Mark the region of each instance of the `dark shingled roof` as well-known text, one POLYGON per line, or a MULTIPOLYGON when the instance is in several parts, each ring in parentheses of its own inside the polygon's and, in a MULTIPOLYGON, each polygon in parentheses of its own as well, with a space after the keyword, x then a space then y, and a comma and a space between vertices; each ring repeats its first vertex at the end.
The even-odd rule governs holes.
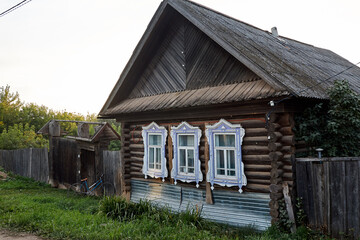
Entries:
MULTIPOLYGON (((132 56, 100 113, 100 116, 106 116, 110 114, 119 114, 124 110, 128 112, 141 110, 138 105, 131 109, 123 108, 125 103, 117 102, 115 97, 117 92, 123 83, 140 51, 144 51, 143 47, 148 37, 152 34, 156 24, 160 17, 167 9, 170 6, 202 31, 209 37, 261 78, 270 86, 276 90, 278 95, 291 94, 297 97, 303 97, 325 99, 327 98, 327 89, 331 86, 333 81, 337 79, 344 79, 348 80, 352 89, 360 94, 360 68, 338 55, 329 50, 316 47, 280 36, 276 37, 270 33, 195 3, 184 0, 165 0, 159 7, 132 56)), ((238 100, 246 100, 250 98, 239 98, 238 100)), ((172 107, 184 107, 175 105, 172 107)))

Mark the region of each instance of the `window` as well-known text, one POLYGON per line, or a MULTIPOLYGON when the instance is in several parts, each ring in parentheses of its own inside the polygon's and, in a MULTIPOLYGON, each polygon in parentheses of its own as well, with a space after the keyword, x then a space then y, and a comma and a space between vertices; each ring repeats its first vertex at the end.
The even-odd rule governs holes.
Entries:
POLYGON ((240 124, 232 124, 223 119, 222 118, 219 122, 211 126, 206 126, 206 135, 209 145, 209 166, 207 176, 207 181, 211 183, 211 189, 214 189, 214 183, 223 186, 238 186, 241 193, 242 186, 248 184, 244 172, 244 167, 242 162, 241 147, 243 138, 245 134, 245 131, 240 124))
POLYGON ((152 177, 157 178, 161 177, 164 182, 164 178, 168 176, 166 165, 165 150, 165 145, 167 134, 167 130, 163 127, 159 126, 154 122, 149 125, 143 128, 142 133, 144 144, 144 156, 143 167, 142 171, 146 178, 148 176, 152 177))
POLYGON ((186 122, 182 122, 178 127, 172 127, 171 134, 174 149, 173 166, 171 173, 171 177, 175 180, 175 184, 177 184, 177 179, 186 182, 196 182, 196 186, 199 187, 199 182, 203 181, 203 177, 201 171, 201 163, 199 159, 199 147, 201 135, 201 131, 198 127, 194 127, 190 125, 186 122))

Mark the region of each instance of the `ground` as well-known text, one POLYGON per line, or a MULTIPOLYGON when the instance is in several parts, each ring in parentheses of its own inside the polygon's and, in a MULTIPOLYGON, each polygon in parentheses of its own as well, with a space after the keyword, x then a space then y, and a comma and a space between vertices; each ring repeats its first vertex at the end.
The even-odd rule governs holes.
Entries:
POLYGON ((44 239, 27 233, 22 233, 10 231, 8 230, 0 229, 0 240, 42 240, 44 239))

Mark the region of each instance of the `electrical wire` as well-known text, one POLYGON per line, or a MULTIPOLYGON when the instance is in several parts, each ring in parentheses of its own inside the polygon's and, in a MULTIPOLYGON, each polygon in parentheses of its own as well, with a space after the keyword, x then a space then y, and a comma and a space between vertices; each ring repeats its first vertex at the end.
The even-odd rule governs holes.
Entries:
POLYGON ((19 8, 23 6, 33 0, 24 0, 19 3, 10 8, 5 11, 1 13, 0 12, 0 17, 2 17, 19 8))

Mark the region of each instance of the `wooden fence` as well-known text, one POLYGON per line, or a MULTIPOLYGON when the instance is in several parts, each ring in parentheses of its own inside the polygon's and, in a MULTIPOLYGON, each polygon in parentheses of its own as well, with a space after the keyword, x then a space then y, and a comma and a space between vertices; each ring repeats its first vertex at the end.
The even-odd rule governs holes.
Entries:
POLYGON ((298 196, 303 199, 304 209, 308 218, 309 224, 328 233, 333 237, 338 238, 360 239, 360 158, 324 158, 320 160, 318 159, 297 159, 296 164, 296 178, 298 196))
POLYGON ((113 184, 115 188, 117 196, 121 194, 121 170, 122 166, 121 159, 120 151, 103 151, 103 164, 104 182, 109 182, 113 184))
POLYGON ((6 171, 10 171, 16 174, 34 179, 34 180, 43 182, 47 182, 49 177, 48 156, 48 152, 47 148, 38 149, 30 148, 31 149, 8 150, 0 150, 0 164, 6 171))
MULTIPOLYGON (((32 178, 37 181, 48 182, 49 178, 49 170, 48 151, 46 148, 42 149, 31 149, 7 150, 0 150, 0 164, 6 171, 10 171, 16 174, 27 177, 32 178)), ((56 152, 58 161, 54 165, 54 178, 61 183, 68 183, 68 184, 76 182, 76 173, 75 162, 77 161, 76 150, 76 146, 75 142, 65 141, 59 141, 58 143, 61 150, 56 152)), ((121 194, 121 166, 120 151, 103 151, 103 164, 104 182, 109 182, 113 184, 117 194, 121 194)))

